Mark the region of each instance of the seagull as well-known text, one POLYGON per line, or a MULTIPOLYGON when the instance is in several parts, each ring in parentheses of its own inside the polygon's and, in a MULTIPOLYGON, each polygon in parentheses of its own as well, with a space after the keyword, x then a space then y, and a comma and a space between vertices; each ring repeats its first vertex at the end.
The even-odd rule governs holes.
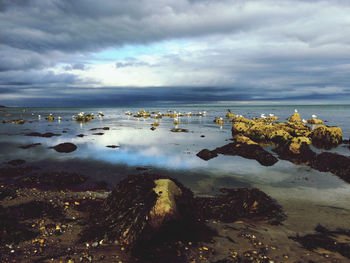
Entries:
POLYGON ((266 118, 265 114, 261 114, 261 118, 266 118))
POLYGON ((59 115, 58 120, 59 121, 63 120, 62 119, 59 115))
POLYGON ((41 119, 41 115, 38 115, 38 119, 41 119))
POLYGON ((296 112, 294 113, 298 113, 298 110, 297 109, 293 110, 296 112))
POLYGON ((317 118, 317 115, 313 114, 312 117, 313 118, 317 118))
POLYGON ((302 119, 303 124, 304 123, 306 123, 308 122, 304 119, 302 119))
POLYGON ((269 116, 272 117, 275 115, 270 113, 269 116))

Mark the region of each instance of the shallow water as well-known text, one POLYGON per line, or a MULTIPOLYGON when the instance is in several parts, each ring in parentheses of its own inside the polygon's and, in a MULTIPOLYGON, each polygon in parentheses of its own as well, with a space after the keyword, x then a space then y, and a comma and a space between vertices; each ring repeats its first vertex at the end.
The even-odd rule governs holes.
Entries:
MULTIPOLYGON (((339 223, 342 227, 350 218, 350 185, 330 173, 322 173, 305 166, 298 166, 286 161, 279 160, 274 166, 264 167, 255 161, 236 156, 220 156, 209 161, 205 161, 197 157, 196 153, 205 148, 211 149, 228 144, 231 137, 231 125, 228 121, 221 127, 213 122, 214 117, 224 117, 228 107, 233 112, 249 118, 271 113, 278 115, 282 122, 294 112, 295 106, 202 106, 198 107, 152 108, 144 109, 149 111, 158 110, 162 112, 173 110, 180 112, 194 112, 207 111, 207 117, 181 117, 179 127, 188 129, 190 133, 173 133, 169 130, 174 127, 172 118, 164 117, 159 121, 160 125, 155 131, 151 131, 150 126, 155 120, 125 116, 124 111, 138 112, 139 108, 27 108, 24 113, 22 108, 12 108, 0 113, 0 118, 7 120, 23 118, 27 121, 24 125, 0 124, 0 164, 16 158, 39 164, 44 170, 56 169, 80 172, 98 180, 104 180, 113 185, 128 174, 138 173, 135 168, 141 166, 150 167, 152 172, 159 172, 173 175, 198 194, 209 194, 223 187, 257 187, 269 194, 283 205, 291 215, 297 210, 295 203, 311 204, 315 207, 321 207, 325 213, 340 213, 339 223), (95 119, 88 123, 79 123, 72 120, 72 115, 82 111, 87 113, 103 111, 105 117, 95 119), (71 153, 60 153, 48 148, 63 142, 71 142, 77 145, 78 149, 71 153), (62 135, 57 137, 45 138, 24 136, 30 132, 52 132, 62 135), (56 117, 61 116, 63 121, 48 122, 44 118, 51 113, 56 117), (41 143, 42 145, 25 150, 17 147, 34 143, 41 143), (101 130, 91 131, 90 128, 110 127, 110 130, 101 130), (106 145, 119 145, 117 149, 107 148, 106 145), (104 135, 92 135, 101 131, 104 135), (88 135, 81 138, 77 134, 88 135), (7 117, 8 112, 13 115, 7 117), (342 209, 335 212, 335 208, 342 209)), ((350 106, 334 105, 330 106, 296 106, 302 118, 309 119, 314 113, 328 125, 336 125, 342 127, 344 139, 350 138, 350 106)), ((341 145, 332 151, 349 156, 350 150, 341 145)), ((297 216, 308 216, 301 212, 297 216)))

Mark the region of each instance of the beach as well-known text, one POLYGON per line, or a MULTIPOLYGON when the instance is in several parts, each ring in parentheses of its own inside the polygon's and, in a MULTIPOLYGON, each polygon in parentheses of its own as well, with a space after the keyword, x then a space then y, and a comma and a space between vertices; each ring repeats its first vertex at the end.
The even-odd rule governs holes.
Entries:
MULTIPOLYGON (((6 108, 0 114, 3 122, 0 126, 0 145, 1 215, 4 222, 2 226, 1 261, 6 262, 67 262, 348 262, 349 258, 344 250, 350 243, 350 184, 331 172, 322 172, 309 166, 296 164, 279 158, 270 145, 263 148, 279 161, 269 166, 261 165, 258 161, 240 156, 220 155, 207 161, 198 157, 197 153, 204 149, 214 150, 232 142, 232 120, 225 118, 228 108, 236 114, 251 118, 271 114, 278 116, 282 122, 297 110, 303 118, 310 118, 314 113, 329 126, 338 126, 342 129, 344 142, 350 138, 349 114, 350 107, 342 105, 318 106, 238 106, 220 105, 204 106, 161 107, 147 108, 147 112, 155 111, 184 113, 178 120, 179 124, 174 124, 175 118, 167 116, 160 119, 135 117, 124 112, 138 113, 139 108, 6 108), (204 223, 217 232, 206 240, 171 240, 167 249, 165 244, 134 252, 121 244, 106 242, 102 240, 80 240, 88 221, 103 203, 117 184, 126 178, 154 174, 173 178, 192 191, 195 197, 209 197, 219 195, 222 188, 257 188, 272 198, 282 208, 285 218, 278 224, 273 224, 267 220, 268 214, 263 217, 238 218, 232 222, 223 222, 219 220, 208 220, 204 223), (72 117, 80 112, 94 113, 96 118, 87 122, 75 121, 72 117), (314 249, 302 242, 307 235, 313 235, 310 240, 322 240, 314 249), (342 248, 333 249, 325 244, 331 242, 342 243, 342 248), (215 123, 213 119, 223 117, 223 125, 215 123), (23 119, 25 124, 15 124, 10 121, 23 119), (56 118, 52 121, 45 120, 51 114, 56 118), (171 132, 175 128, 187 132, 171 132), (187 116, 188 111, 199 116, 187 116), (99 111, 105 116, 98 116, 99 111)), ((328 150, 311 147, 318 154, 328 152, 349 156, 349 144, 343 143, 328 150)))

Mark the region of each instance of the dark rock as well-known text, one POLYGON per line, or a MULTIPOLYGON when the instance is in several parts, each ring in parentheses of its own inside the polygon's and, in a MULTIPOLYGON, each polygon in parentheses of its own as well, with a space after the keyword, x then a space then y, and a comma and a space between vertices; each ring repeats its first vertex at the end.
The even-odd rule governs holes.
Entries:
POLYGON ((67 131, 65 130, 63 130, 62 133, 67 133, 67 131))
POLYGON ((54 172, 50 173, 47 173, 30 175, 22 177, 16 180, 16 184, 23 187, 27 187, 31 188, 34 187, 39 188, 45 190, 58 190, 73 189, 84 183, 87 179, 86 177, 78 174, 73 173, 59 172, 54 172))
POLYGON ((207 161, 218 156, 218 154, 216 152, 208 150, 209 149, 204 149, 202 150, 196 154, 197 156, 206 161, 207 161))
POLYGON ((272 150, 277 153, 279 158, 283 160, 287 160, 295 164, 304 164, 308 165, 312 163, 312 162, 316 157, 316 153, 310 149, 311 148, 307 145, 302 145, 300 148, 300 154, 294 154, 290 149, 288 144, 282 144, 278 146, 272 150))
POLYGON ((153 127, 153 126, 149 129, 153 131, 156 130, 156 127, 153 127))
POLYGON ((114 148, 118 148, 121 146, 113 145, 108 145, 105 147, 116 149, 114 148))
POLYGON ((24 149, 26 149, 34 147, 41 145, 41 143, 36 143, 27 145, 19 146, 19 148, 24 149))
POLYGON ((19 166, 25 163, 27 161, 20 159, 17 159, 13 160, 10 161, 6 163, 13 166, 19 166))
POLYGON ((345 257, 350 259, 350 246, 349 242, 346 242, 346 239, 350 240, 350 231, 348 230, 339 229, 335 231, 331 231, 319 225, 314 229, 318 232, 314 234, 310 234, 303 236, 289 237, 298 242, 305 248, 311 251, 321 248, 329 251, 336 252, 345 257), (337 237, 341 237, 340 239, 337 237))
POLYGON ((76 136, 78 137, 82 137, 87 136, 83 134, 79 134, 79 135, 76 136))
POLYGON ((206 136, 204 135, 199 136, 202 138, 203 138, 206 136))
POLYGON ((90 131, 103 130, 110 130, 110 128, 108 127, 103 127, 101 128, 91 128, 90 131))
POLYGON ((50 132, 42 134, 38 132, 33 132, 31 133, 26 134, 24 135, 29 136, 42 137, 49 138, 55 136, 61 136, 61 134, 55 134, 50 132))
POLYGON ((348 157, 334 153, 327 152, 323 152, 316 157, 311 164, 311 167, 317 170, 324 172, 331 172, 336 175, 343 179, 345 181, 349 183, 350 183, 350 157, 348 157))
POLYGON ((241 156, 248 159, 253 159, 257 161, 261 164, 265 166, 271 166, 275 164, 278 160, 277 158, 257 144, 248 144, 234 143, 230 143, 226 145, 215 149, 215 150, 211 151, 211 154, 215 154, 232 155, 236 155, 241 156))
POLYGON ((15 187, 6 185, 6 186, 0 188, 0 201, 7 197, 9 197, 13 198, 17 197, 16 189, 15 187))
POLYGON ((104 135, 104 133, 93 133, 93 135, 104 135))
POLYGON ((53 147, 49 147, 52 148, 58 152, 63 153, 69 153, 74 151, 78 148, 77 147, 75 144, 69 143, 63 143, 59 144, 53 147))

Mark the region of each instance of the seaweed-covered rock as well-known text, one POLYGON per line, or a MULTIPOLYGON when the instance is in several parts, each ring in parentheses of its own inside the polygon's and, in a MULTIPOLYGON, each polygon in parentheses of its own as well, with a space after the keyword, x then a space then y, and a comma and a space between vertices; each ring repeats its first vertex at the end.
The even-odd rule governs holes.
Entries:
POLYGON ((85 114, 84 112, 79 112, 77 116, 73 116, 73 119, 78 122, 88 122, 94 119, 94 115, 93 113, 89 114, 85 114))
POLYGON ((310 118, 312 119, 307 120, 307 123, 312 124, 323 124, 324 122, 322 120, 314 118, 310 118))
POLYGON ((230 189, 223 188, 219 190, 224 194, 213 197, 197 197, 196 199, 197 207, 199 211, 198 214, 204 219, 211 219, 220 220, 224 222, 232 222, 240 218, 260 217, 273 220, 274 223, 279 223, 286 218, 280 206, 276 202, 263 192, 255 188, 251 189, 244 188, 230 189))
POLYGON ((176 222, 183 224, 186 222, 191 225, 194 221, 194 200, 192 192, 176 181, 168 178, 156 175, 140 175, 129 177, 125 179, 118 184, 104 203, 104 212, 105 216, 103 224, 106 228, 104 234, 106 239, 111 240, 116 240, 125 245, 134 246, 139 242, 147 240, 151 238, 162 228, 169 224, 176 222))
POLYGON ((298 242, 305 248, 311 251, 321 248, 326 250, 335 252, 349 259, 350 259, 350 244, 346 241, 350 239, 350 230, 339 229, 334 231, 329 230, 319 224, 315 229, 316 233, 303 236, 289 237, 298 242))
POLYGON ((75 151, 77 148, 78 147, 74 144, 70 143, 62 143, 60 144, 59 144, 53 147, 50 148, 52 148, 58 152, 63 153, 69 153, 75 151))
POLYGON ((237 116, 237 115, 233 113, 232 114, 229 110, 226 115, 226 118, 231 119, 238 117, 237 116))
POLYGON ((333 127, 322 125, 319 126, 313 130, 311 136, 313 145, 319 148, 324 148, 328 149, 332 147, 336 146, 342 142, 342 131, 340 127, 333 127))
POLYGON ((288 118, 288 121, 293 122, 301 122, 300 114, 297 112, 296 112, 288 118))

